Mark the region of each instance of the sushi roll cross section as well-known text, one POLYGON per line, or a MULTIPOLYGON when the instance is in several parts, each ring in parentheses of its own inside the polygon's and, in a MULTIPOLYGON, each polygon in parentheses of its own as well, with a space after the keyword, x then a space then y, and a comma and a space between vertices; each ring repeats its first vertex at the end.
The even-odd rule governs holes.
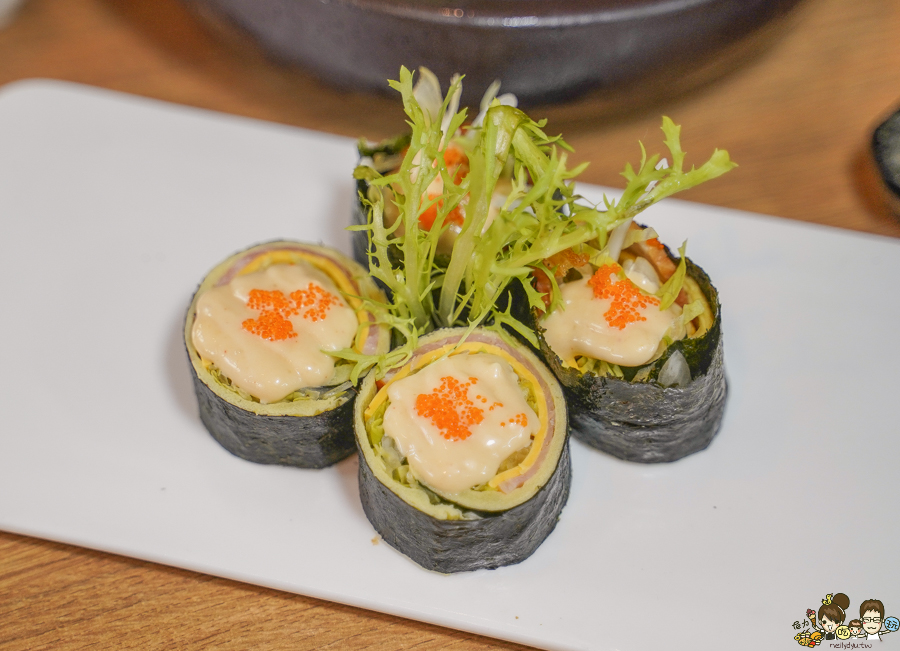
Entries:
MULTIPOLYGON (((620 252, 617 260, 595 266, 573 254, 563 258, 555 268, 562 303, 550 313, 532 315, 542 355, 564 386, 569 403, 572 432, 581 441, 625 460, 649 463, 673 461, 708 447, 722 420, 727 392, 722 349, 721 310, 717 292, 704 272, 684 256, 678 260, 654 237, 637 241, 620 252)), ((632 224, 629 231, 637 236, 646 229, 632 224)))
MULTIPOLYGON (((473 129, 464 133, 460 132, 448 142, 438 161, 444 173, 434 176, 422 193, 417 221, 419 229, 426 232, 434 229, 440 231, 435 252, 435 264, 447 267, 455 243, 461 234, 470 197, 467 193, 456 196, 448 191, 448 185, 459 186, 470 172, 468 154, 474 146, 473 129)), ((398 183, 379 188, 372 185, 363 177, 357 180, 357 200, 352 217, 353 225, 364 226, 368 223, 368 210, 365 202, 380 201, 384 207, 383 221, 386 227, 393 228, 404 216, 397 204, 404 199, 398 183)), ((363 141, 358 144, 359 165, 374 170, 379 174, 394 175, 401 173, 400 166, 410 139, 406 136, 371 145, 363 141)), ((487 217, 482 227, 482 235, 488 229, 512 191, 511 168, 506 168, 498 178, 491 194, 487 217)), ((365 231, 356 231, 353 242, 355 260, 367 265, 370 242, 365 231)), ((398 258, 395 250, 392 257, 398 258)))
POLYGON ((356 438, 361 453, 359 475, 361 500, 367 517, 386 542, 427 569, 447 573, 494 568, 520 562, 532 554, 554 528, 568 496, 570 481, 565 402, 559 384, 527 347, 511 344, 492 332, 459 328, 436 331, 422 338, 410 361, 378 382, 372 374, 362 384, 355 411, 356 438))
POLYGON ((553 529, 569 492, 568 426, 586 442, 624 459, 667 462, 706 447, 719 425, 725 398, 718 297, 708 278, 683 255, 676 261, 649 229, 631 226, 636 215, 666 197, 725 173, 734 167, 727 152, 718 150, 700 167, 685 167, 679 127, 663 117, 662 129, 672 164, 643 150, 640 165, 623 169, 628 184, 621 196, 591 205, 577 191, 574 181, 584 166, 568 167, 566 142, 543 132, 545 124, 489 94, 478 117, 467 126, 467 112, 458 110, 459 79, 454 79, 444 100, 425 70, 418 81, 403 67, 398 81, 389 82, 402 96, 411 133, 381 145, 360 144, 361 163, 354 172, 360 197, 355 217, 356 253, 389 296, 384 308, 393 329, 396 347, 387 355, 359 359, 359 364, 373 370, 362 384, 354 412, 354 427, 360 452, 359 483, 364 512, 386 542, 428 570, 450 573, 515 564, 528 557, 553 529), (604 323, 604 331, 584 338, 582 324, 604 323))
POLYGON ((228 258, 209 273, 195 294, 186 317, 184 335, 203 422, 215 439, 233 454, 253 462, 315 468, 329 465, 353 453, 352 412, 355 389, 351 380, 352 364, 343 360, 338 352, 348 350, 362 354, 376 354, 389 349, 389 329, 377 324, 374 316, 364 305, 363 298, 384 299, 362 267, 333 249, 296 242, 278 241, 252 247, 228 258))

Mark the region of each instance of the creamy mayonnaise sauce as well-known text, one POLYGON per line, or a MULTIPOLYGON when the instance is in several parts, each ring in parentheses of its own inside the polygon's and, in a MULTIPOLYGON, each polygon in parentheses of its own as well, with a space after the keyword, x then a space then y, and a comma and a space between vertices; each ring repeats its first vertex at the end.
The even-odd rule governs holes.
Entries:
POLYGON ((211 362, 236 386, 265 403, 275 402, 300 388, 327 385, 334 375, 334 358, 322 351, 335 351, 352 346, 358 327, 357 315, 344 301, 335 285, 324 273, 305 263, 272 265, 265 270, 235 277, 229 284, 211 289, 198 298, 192 334, 193 344, 201 358, 211 362))
POLYGON ((599 272, 602 282, 618 291, 609 291, 610 297, 599 297, 588 273, 578 280, 560 285, 562 306, 544 318, 541 325, 546 329, 545 338, 552 350, 565 362, 573 365, 575 356, 582 356, 630 367, 647 363, 653 358, 663 337, 681 313, 681 308, 674 304, 665 311, 660 311, 658 301, 646 295, 659 290, 659 282, 648 262, 649 272, 640 264, 627 264, 626 279, 617 278, 612 267, 603 267, 599 272), (644 290, 646 299, 636 293, 638 287, 644 290), (607 275, 604 269, 611 269, 607 275))
POLYGON ((527 447, 540 426, 538 417, 528 404, 519 387, 517 376, 508 362, 498 356, 485 353, 457 354, 438 360, 412 375, 396 381, 387 388, 390 403, 385 412, 383 424, 385 435, 391 437, 402 455, 406 457, 414 476, 429 487, 446 492, 458 492, 486 482, 495 476, 501 463, 513 453, 527 447))

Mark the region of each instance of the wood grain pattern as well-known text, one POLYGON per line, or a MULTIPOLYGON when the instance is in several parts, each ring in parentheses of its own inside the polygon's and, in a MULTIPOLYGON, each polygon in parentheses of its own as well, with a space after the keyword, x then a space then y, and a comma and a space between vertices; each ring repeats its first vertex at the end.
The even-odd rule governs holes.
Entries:
MULTIPOLYGON (((685 149, 699 161, 717 147, 728 149, 741 166, 727 176, 682 195, 687 199, 794 219, 900 237, 900 222, 888 210, 867 150, 873 127, 900 103, 900 4, 894 0, 805 0, 790 16, 738 53, 742 65, 695 89, 675 96, 661 95, 632 109, 599 93, 568 105, 533 109, 530 114, 549 118, 548 132, 563 133, 576 150, 574 161, 591 160, 585 181, 616 186, 625 161, 638 159, 638 139, 654 149, 662 145, 658 129, 661 113, 682 124, 685 149)), ((0 533, 0 648, 15 650, 104 648, 127 649, 404 649, 469 651, 523 647, 375 613, 9 533, 0 533)), ((383 138, 403 128, 400 106, 390 97, 374 97, 333 89, 303 72, 270 64, 247 40, 211 18, 194 15, 175 0, 29 0, 12 23, 0 31, 0 84, 34 76, 64 79, 205 108, 355 137, 383 138)))

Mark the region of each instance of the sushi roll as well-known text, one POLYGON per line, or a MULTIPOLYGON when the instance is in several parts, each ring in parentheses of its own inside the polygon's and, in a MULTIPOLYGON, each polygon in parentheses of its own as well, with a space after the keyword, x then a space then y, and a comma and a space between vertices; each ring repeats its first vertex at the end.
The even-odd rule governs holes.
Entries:
MULTIPOLYGON (((372 205, 378 203, 383 210, 384 227, 404 229, 403 220, 412 217, 421 233, 435 232, 437 237, 434 261, 439 268, 448 266, 454 246, 462 231, 470 199, 466 178, 470 172, 470 156, 478 147, 486 113, 492 103, 515 107, 517 103, 515 96, 509 93, 497 96, 501 84, 497 81, 487 89, 481 103, 481 111, 472 119, 465 113, 457 113, 461 82, 454 77, 447 99, 442 102, 440 85, 435 75, 425 68, 420 68, 420 76, 411 94, 420 111, 418 115, 428 123, 440 126, 439 146, 421 148, 422 136, 417 135, 417 143, 412 143, 413 134, 409 133, 377 143, 370 143, 363 138, 358 144, 359 162, 354 174, 357 181, 357 197, 352 218, 353 226, 361 227, 354 233, 354 258, 363 265, 368 264, 368 252, 372 250, 371 231, 365 227, 370 224, 372 205), (423 172, 420 163, 429 160, 431 169, 423 172), (408 156, 411 143, 414 154, 408 156)), ((489 228, 512 190, 513 160, 506 159, 492 185, 487 218, 482 228, 482 234, 489 228)), ((390 253, 391 261, 397 262, 401 254, 394 248, 390 253)))
POLYGON ((359 481, 361 501, 368 519, 386 542, 426 569, 446 573, 496 568, 521 562, 533 553, 554 528, 569 494, 570 480, 566 409, 562 391, 553 376, 525 346, 511 345, 493 331, 457 329, 438 330, 422 337, 409 362, 378 382, 372 373, 362 383, 353 418, 360 454, 359 481))
POLYGON ((730 171, 735 166, 725 150, 716 150, 700 167, 685 167, 679 126, 664 116, 661 126, 672 163, 643 149, 639 166, 627 164, 622 174, 628 182, 620 197, 590 206, 577 192, 573 180, 584 167, 568 168, 564 141, 544 134, 543 126, 515 108, 493 100, 486 108, 481 128, 460 130, 466 114, 454 112, 453 87, 442 105, 443 115, 422 109, 410 72, 403 68, 400 81, 390 83, 401 92, 412 133, 404 155, 383 148, 380 160, 394 172, 385 174, 374 167, 378 151, 368 151, 373 164, 356 167, 367 222, 355 228, 369 237, 359 247, 370 255, 370 271, 391 295, 390 311, 408 343, 436 327, 475 327, 482 324, 508 329, 541 352, 568 393, 572 429, 581 439, 623 458, 646 462, 671 461, 708 446, 722 419, 726 390, 721 348, 721 322, 717 293, 703 272, 684 257, 676 261, 651 230, 632 226, 635 216, 660 200, 730 171), (598 308, 590 303, 614 302, 617 295, 623 313, 607 324, 604 308, 595 322, 603 326, 612 341, 626 339, 626 349, 642 339, 638 353, 622 357, 617 345, 581 350, 565 342, 555 323, 598 308), (464 145, 466 175, 451 163, 460 159, 452 150, 458 136, 464 145), (592 280, 611 294, 591 302, 592 280), (581 296, 572 309, 561 309, 574 287, 581 296), (640 289, 628 275, 644 278, 640 289), (455 234, 448 248, 442 240, 455 234), (451 227, 460 219, 458 233, 451 227))
POLYGON ((331 465, 355 451, 352 429, 353 404, 356 390, 351 381, 352 364, 329 353, 349 349, 368 355, 386 352, 390 346, 390 329, 378 324, 362 299, 385 300, 363 268, 333 249, 286 240, 261 244, 235 254, 214 268, 202 281, 188 308, 183 335, 191 366, 201 419, 212 436, 228 451, 252 462, 314 468, 331 465))
MULTIPOLYGON (((654 237, 632 244, 610 264, 584 266, 585 259, 562 260, 556 268, 563 306, 546 315, 531 314, 542 356, 565 388, 572 434, 584 443, 625 460, 647 463, 670 462, 706 448, 718 430, 723 416, 727 393, 722 344, 721 309, 717 292, 706 273, 686 257, 681 272, 678 259, 654 237), (683 285, 670 305, 665 305, 655 296, 661 285, 682 272, 683 285)), ((643 230, 632 224, 631 232, 643 230)))
MULTIPOLYGON (((368 202, 383 201, 386 209, 390 214, 386 215, 386 223, 393 224, 398 215, 396 206, 389 200, 393 198, 389 190, 382 191, 370 184, 368 175, 374 172, 381 175, 395 172, 401 164, 404 152, 408 146, 410 138, 409 133, 404 135, 377 143, 370 143, 362 138, 357 145, 359 159, 356 177, 356 193, 351 221, 352 226, 366 226, 369 221, 369 213, 368 202)), ((370 247, 369 234, 367 230, 358 230, 353 233, 352 242, 354 260, 367 267, 370 247)))

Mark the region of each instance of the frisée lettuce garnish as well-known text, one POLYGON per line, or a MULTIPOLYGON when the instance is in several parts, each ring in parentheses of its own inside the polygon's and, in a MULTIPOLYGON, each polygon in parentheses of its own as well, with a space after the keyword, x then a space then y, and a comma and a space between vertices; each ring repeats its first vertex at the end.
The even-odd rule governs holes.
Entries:
MULTIPOLYGON (((353 377, 376 365, 380 374, 407 362, 419 336, 435 329, 454 326, 492 328, 503 334, 506 325, 536 344, 535 333, 512 316, 506 297, 510 282, 519 279, 532 308, 551 311, 560 305, 559 287, 546 260, 569 249, 585 256, 593 263, 616 256, 623 247, 655 236, 651 228, 636 232, 629 228, 635 216, 660 200, 725 173, 735 166, 726 151, 717 149, 701 167, 685 169, 679 127, 665 116, 661 123, 671 164, 662 164, 659 154, 649 156, 641 144, 641 160, 636 169, 628 163, 622 173, 628 184, 618 200, 604 196, 601 206, 592 204, 576 193, 575 179, 588 164, 569 167, 567 155, 571 148, 559 137, 549 137, 544 131, 546 121, 534 121, 504 96, 501 102, 492 86, 476 122, 466 125, 468 110, 457 108, 462 79, 456 77, 439 105, 434 75, 423 70, 418 84, 413 84, 414 73, 403 67, 398 80, 389 82, 401 95, 411 134, 398 168, 384 172, 363 163, 353 173, 374 188, 391 190, 360 196, 368 211, 368 224, 350 228, 367 231, 370 243, 370 274, 390 290, 388 304, 371 306, 401 337, 401 345, 385 355, 365 356, 348 349, 337 354, 356 363, 353 377), (449 256, 438 254, 438 242, 453 212, 463 217, 449 256), (461 177, 446 163, 445 152, 450 146, 462 149, 468 161, 468 173, 461 177), (549 305, 529 280, 536 268, 550 279, 549 305), (509 177, 500 211, 491 212, 499 179, 509 177), (385 220, 386 195, 401 215, 390 224, 385 220), (427 210, 436 214, 428 229, 418 218, 427 210), (428 188, 440 185, 440 196, 429 196, 428 188)), ((658 289, 657 296, 667 308, 680 293, 686 272, 683 245, 677 272, 658 289)))

